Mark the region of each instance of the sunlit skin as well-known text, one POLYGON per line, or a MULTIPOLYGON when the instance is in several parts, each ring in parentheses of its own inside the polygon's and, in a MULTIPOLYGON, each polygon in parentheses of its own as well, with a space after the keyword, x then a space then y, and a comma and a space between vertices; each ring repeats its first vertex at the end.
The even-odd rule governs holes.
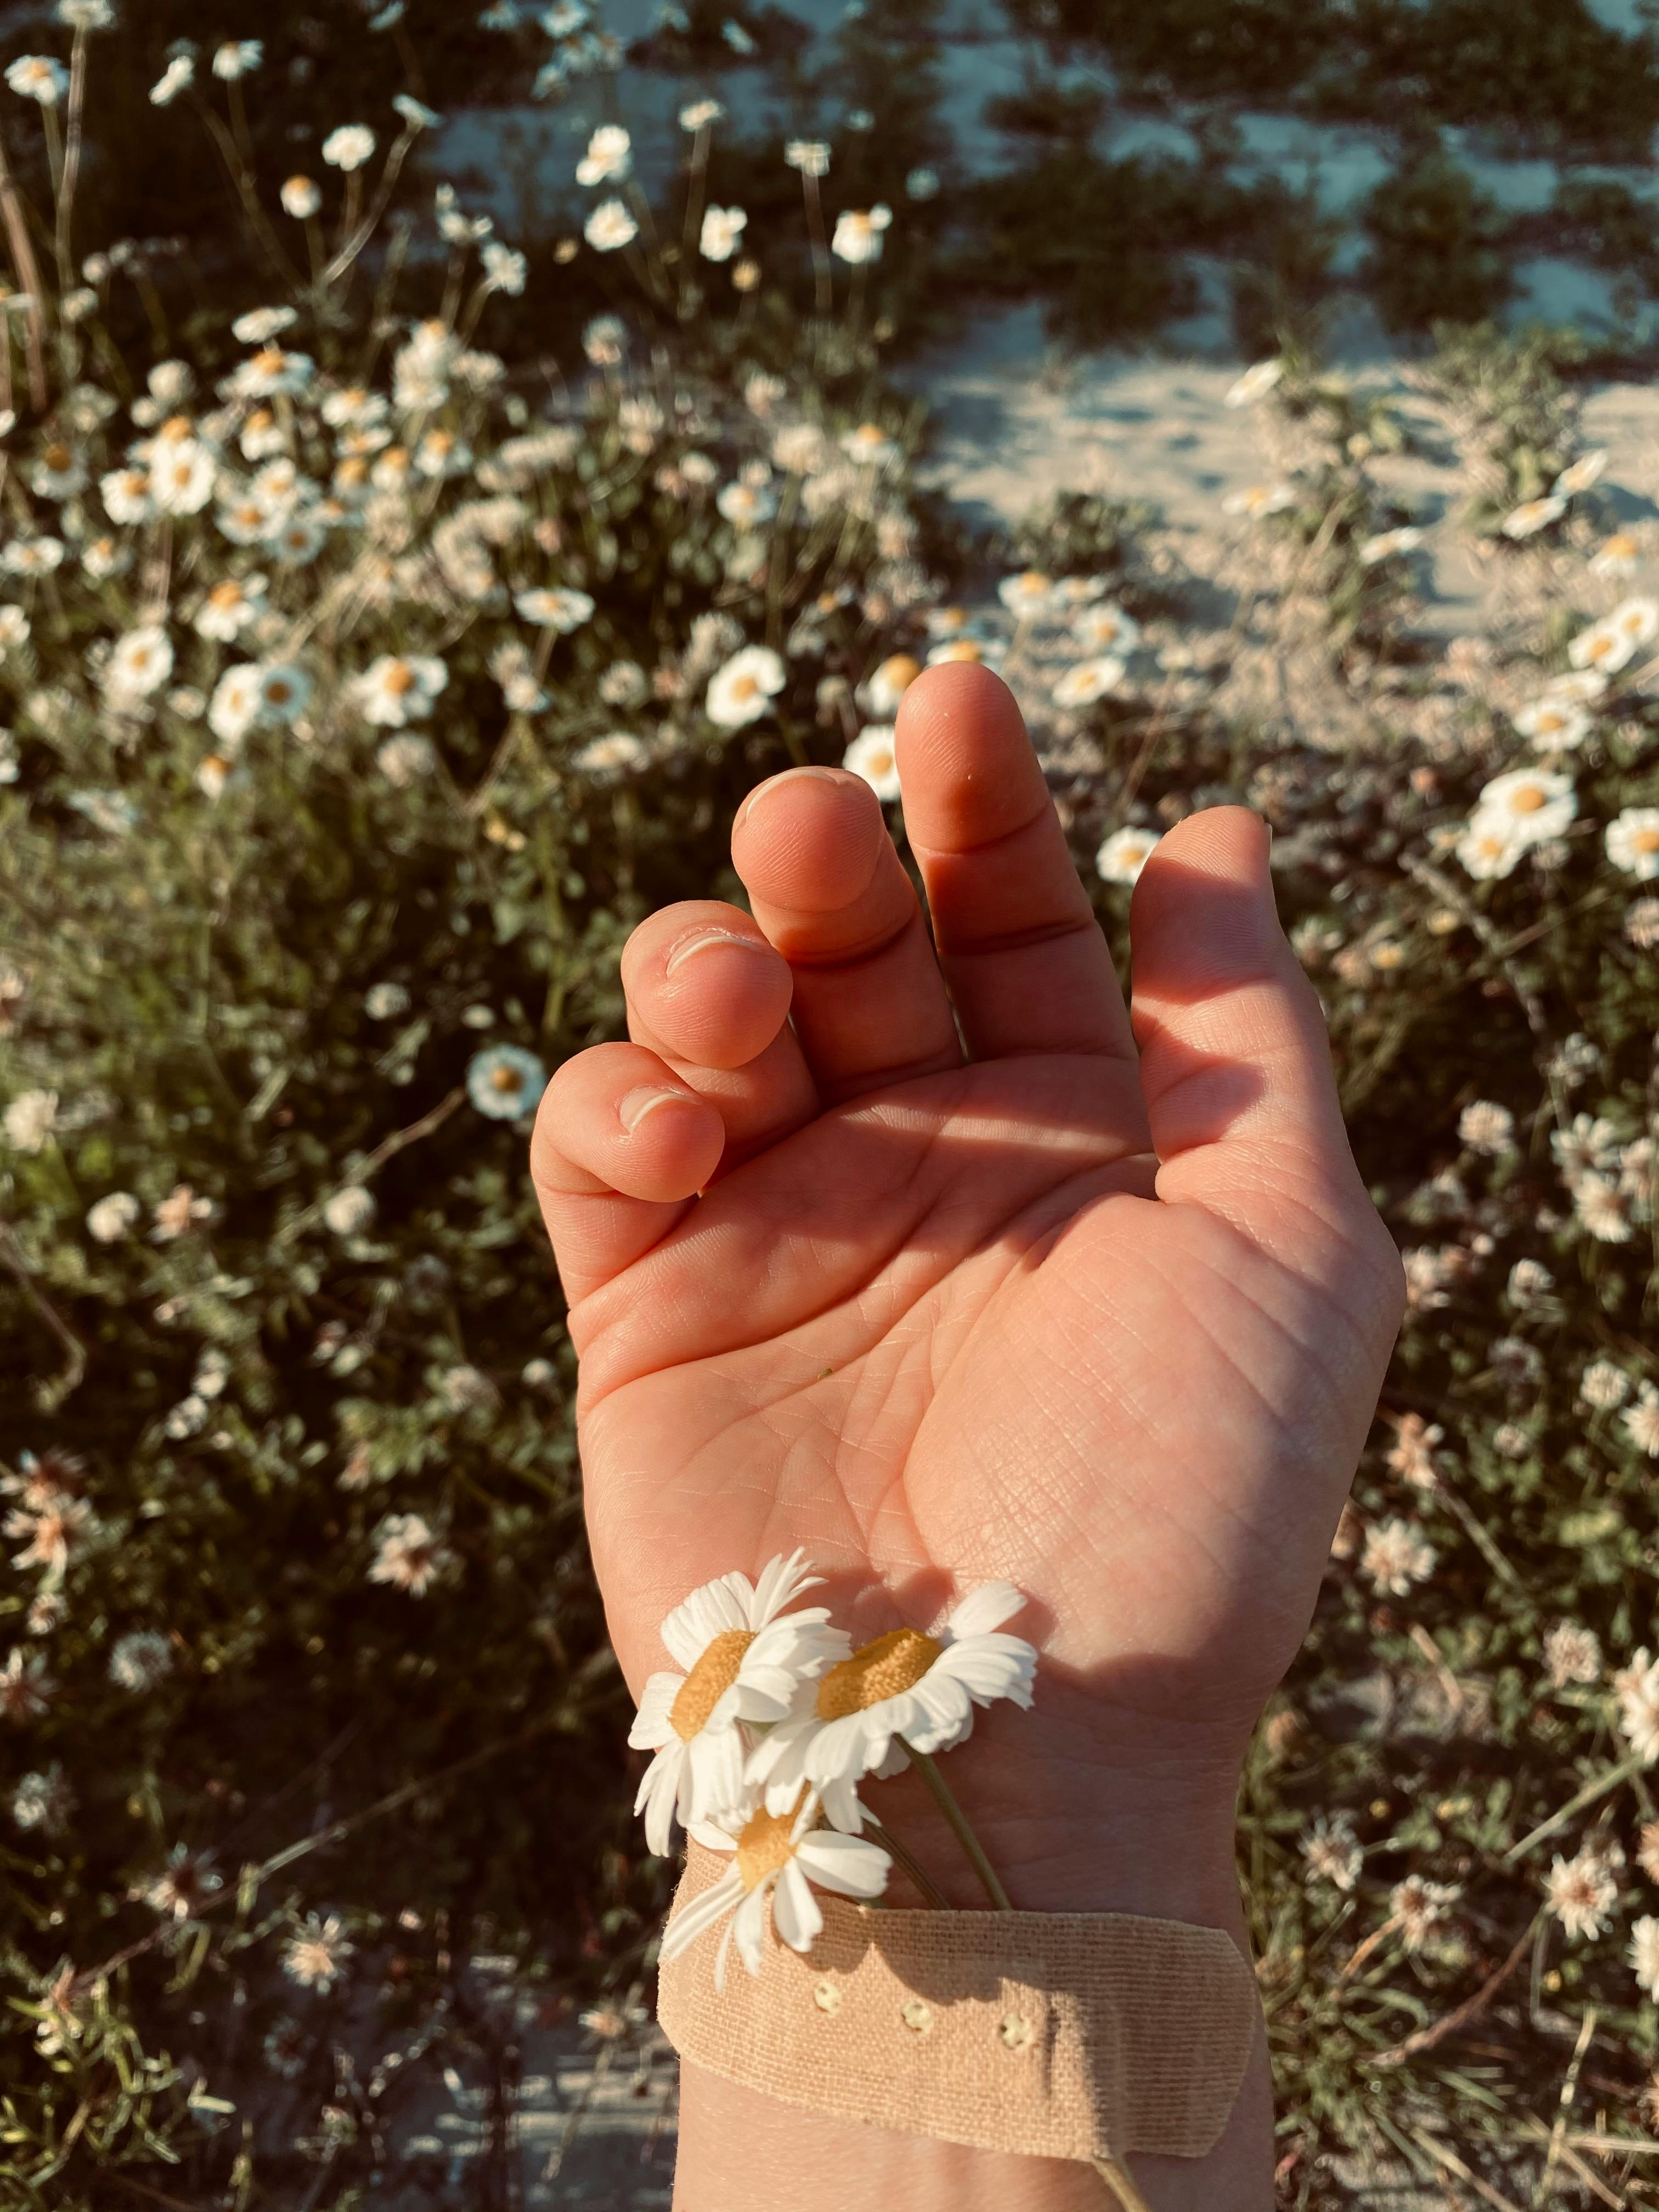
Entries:
MULTIPOLYGON (((962 663, 932 669, 906 690, 896 721, 905 831, 927 895, 920 906, 872 791, 844 770, 794 769, 759 787, 735 820, 732 856, 751 909, 701 901, 662 910, 636 929, 623 959, 630 1036, 568 1061, 542 1101, 532 1158, 580 1358, 580 1431, 592 1549, 618 1656, 633 1691, 664 1661, 657 1625, 694 1584, 804 1544, 856 1637, 935 1622, 951 1598, 994 1577, 1014 1581, 1030 1602, 1012 1625, 1042 1650, 1036 1710, 988 1714, 949 1771, 1016 1905, 1147 1911, 1243 1930, 1231 1855, 1234 1790, 1251 1725, 1301 1641, 1401 1310, 1401 1266, 1352 1164, 1337 1105, 1321 1012, 1274 915, 1265 825, 1237 807, 1192 816, 1163 838, 1133 894, 1133 1001, 1127 1003, 1011 694, 987 669, 962 663)), ((798 2113, 689 2072, 675 2204, 686 2212, 903 2202, 921 2208, 1101 2206, 1103 2183, 1085 2169, 965 2151, 798 2113)), ((1140 2183, 1157 2208, 1265 2208, 1272 2199, 1265 2062, 1258 2060, 1226 2139, 1204 2162, 1138 2161, 1140 2183)), ((880 1788, 959 1903, 978 1902, 902 1780, 880 1788)))

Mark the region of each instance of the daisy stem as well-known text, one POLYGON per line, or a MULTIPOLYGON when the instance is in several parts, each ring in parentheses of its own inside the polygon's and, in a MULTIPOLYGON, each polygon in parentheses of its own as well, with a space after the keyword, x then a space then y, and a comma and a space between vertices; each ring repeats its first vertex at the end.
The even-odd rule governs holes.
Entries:
POLYGON ((1150 2212, 1150 2209, 1129 2175, 1120 2161, 1108 2154, 1105 2158, 1095 2158, 1091 2161, 1096 2170, 1106 2182, 1125 2212, 1150 2212))
POLYGON ((909 1758, 963 1847, 993 1905, 1000 1911, 1012 1911, 1012 1903, 1001 1882, 932 1756, 921 1752, 907 1741, 905 1747, 909 1758))
POLYGON ((938 1909, 948 1909, 947 1901, 918 1861, 891 1828, 866 1810, 865 1815, 866 1824, 894 1861, 906 1875, 927 1904, 938 1909))

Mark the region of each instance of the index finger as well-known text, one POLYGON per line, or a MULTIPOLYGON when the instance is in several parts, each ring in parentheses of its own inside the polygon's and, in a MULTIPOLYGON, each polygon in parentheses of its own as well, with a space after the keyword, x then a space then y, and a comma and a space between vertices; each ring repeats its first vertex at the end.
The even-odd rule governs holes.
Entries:
POLYGON ((1125 1002, 1104 938, 1072 857, 1043 775, 1012 694, 996 674, 978 665, 956 662, 926 672, 906 690, 898 714, 896 744, 906 831, 924 879, 939 957, 971 1055, 977 1059, 1048 1053, 1101 1054, 1134 1062, 1135 1048, 1125 1002))

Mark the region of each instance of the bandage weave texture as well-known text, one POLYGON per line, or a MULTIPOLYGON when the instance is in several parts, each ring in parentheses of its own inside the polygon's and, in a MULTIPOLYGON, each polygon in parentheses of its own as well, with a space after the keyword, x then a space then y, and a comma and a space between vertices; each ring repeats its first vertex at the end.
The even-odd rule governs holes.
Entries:
MULTIPOLYGON (((794 2106, 979 2148, 1080 2160, 1138 2151, 1198 2158, 1218 2141, 1238 2094, 1256 2032, 1260 2005, 1252 1969, 1223 1931, 1133 1916, 874 1910, 819 1892, 825 1926, 804 1957, 769 1936, 760 1976, 751 1978, 733 1954, 724 1993, 712 1983, 718 1930, 707 1934, 663 1970, 658 2005, 662 2027, 682 2059, 794 2106)), ((717 1881, 729 1863, 693 1844, 674 1911, 717 1881)))

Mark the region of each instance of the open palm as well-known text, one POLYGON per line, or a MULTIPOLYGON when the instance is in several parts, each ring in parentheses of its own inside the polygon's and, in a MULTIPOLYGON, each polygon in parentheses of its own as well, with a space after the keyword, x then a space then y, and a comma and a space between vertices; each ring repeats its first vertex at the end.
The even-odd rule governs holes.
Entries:
POLYGON ((1224 1776, 1300 1640, 1400 1315, 1400 1268, 1347 1152, 1319 1011, 1274 917, 1264 825, 1242 808, 1194 815, 1162 841, 1134 894, 1133 1023, 1011 695, 988 672, 957 665, 928 672, 906 695, 898 739, 907 832, 927 891, 931 934, 869 788, 842 770, 795 769, 753 793, 733 825, 732 855, 753 910, 700 902, 659 911, 635 932, 623 960, 632 1042, 597 1047, 562 1067, 542 1104, 533 1158, 580 1360, 580 1431, 593 1553, 619 1659, 635 1691, 663 1660, 658 1623, 694 1584, 804 1545, 856 1638, 937 1619, 954 1594, 994 1577, 1018 1583, 1071 1745, 1045 1743, 1065 1768, 1085 1743, 1119 1774, 1182 1760, 1224 1776))

